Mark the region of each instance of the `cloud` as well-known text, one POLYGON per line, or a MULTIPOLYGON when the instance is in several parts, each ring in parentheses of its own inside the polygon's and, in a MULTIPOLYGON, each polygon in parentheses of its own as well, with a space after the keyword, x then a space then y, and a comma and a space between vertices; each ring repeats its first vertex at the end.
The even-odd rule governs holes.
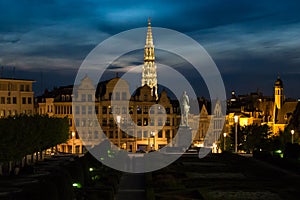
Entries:
MULTIPOLYGON (((146 26, 148 16, 152 17, 152 25, 178 30, 189 35, 202 44, 218 65, 227 82, 234 77, 242 82, 245 75, 261 74, 262 78, 257 81, 257 85, 262 84, 268 79, 271 83, 271 76, 278 73, 299 74, 300 41, 299 37, 300 27, 300 15, 298 11, 300 2, 289 0, 242 1, 230 0, 193 1, 171 0, 134 1, 64 0, 27 1, 9 0, 1 0, 0 5, 2 9, 0 13, 0 65, 13 65, 21 69, 31 70, 44 69, 55 69, 66 70, 79 68, 81 62, 93 47, 111 35, 133 28, 146 26)), ((114 65, 115 70, 125 71, 131 67, 140 65, 143 61, 141 56, 132 54, 130 59, 117 60, 114 65)), ((161 57, 157 57, 157 61, 174 66, 180 70, 187 63, 178 59, 172 60, 172 55, 166 55, 162 52, 157 52, 161 57)), ((191 72, 186 70, 187 75, 191 72)))

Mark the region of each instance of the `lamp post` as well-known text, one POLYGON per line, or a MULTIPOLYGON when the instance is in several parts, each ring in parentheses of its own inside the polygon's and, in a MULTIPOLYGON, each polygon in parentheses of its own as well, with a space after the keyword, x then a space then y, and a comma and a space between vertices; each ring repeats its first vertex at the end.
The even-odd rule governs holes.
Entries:
POLYGON ((238 135, 237 137, 238 133, 237 135, 238 121, 238 116, 236 115, 234 116, 235 126, 235 153, 237 153, 237 145, 238 137, 237 139, 238 135))
POLYGON ((224 152, 226 149, 226 145, 225 147, 226 143, 226 139, 227 133, 223 133, 224 138, 222 139, 224 140, 223 143, 224 141, 223 147, 224 152))
POLYGON ((155 132, 153 131, 151 131, 151 136, 153 137, 153 141, 154 149, 152 150, 155 150, 156 146, 155 136, 155 132))
POLYGON ((72 131, 72 153, 75 153, 74 144, 75 144, 74 139, 75 141, 76 132, 74 131, 72 131))
POLYGON ((119 115, 117 115, 116 119, 117 119, 118 133, 118 146, 121 150, 121 147, 120 142, 121 144, 120 139, 120 128, 121 116, 119 115))
POLYGON ((294 139, 294 135, 295 131, 293 130, 291 130, 291 137, 292 135, 291 141, 293 145, 294 139))

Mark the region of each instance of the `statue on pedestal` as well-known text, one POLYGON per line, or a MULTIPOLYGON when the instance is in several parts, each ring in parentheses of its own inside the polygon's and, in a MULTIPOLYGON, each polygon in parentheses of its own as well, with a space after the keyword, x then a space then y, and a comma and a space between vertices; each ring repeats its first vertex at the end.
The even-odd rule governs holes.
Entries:
POLYGON ((187 126, 185 127, 189 126, 188 123, 188 118, 190 106, 189 105, 189 99, 186 93, 186 91, 184 91, 180 101, 181 111, 181 126, 187 126))

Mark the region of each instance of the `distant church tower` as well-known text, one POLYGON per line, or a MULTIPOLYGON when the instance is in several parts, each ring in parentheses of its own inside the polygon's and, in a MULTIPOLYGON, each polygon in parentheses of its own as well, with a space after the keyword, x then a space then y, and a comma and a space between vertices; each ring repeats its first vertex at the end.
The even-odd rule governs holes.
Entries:
POLYGON ((157 76, 155 60, 154 47, 152 35, 151 22, 150 18, 148 18, 148 28, 147 33, 146 42, 144 50, 144 62, 142 74, 142 86, 147 85, 151 88, 152 97, 153 95, 157 98, 156 99, 158 98, 157 91, 157 76))
POLYGON ((276 81, 275 80, 274 92, 275 102, 274 100, 275 106, 275 108, 280 109, 281 109, 281 108, 283 104, 284 99, 283 90, 283 83, 279 76, 278 77, 276 81))

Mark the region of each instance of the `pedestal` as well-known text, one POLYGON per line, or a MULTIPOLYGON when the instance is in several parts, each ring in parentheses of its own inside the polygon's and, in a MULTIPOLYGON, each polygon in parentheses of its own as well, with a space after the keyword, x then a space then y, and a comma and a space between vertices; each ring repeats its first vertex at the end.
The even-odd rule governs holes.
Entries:
POLYGON ((183 147, 187 149, 192 143, 192 129, 188 126, 180 126, 177 133, 178 135, 177 146, 179 147, 183 147))

